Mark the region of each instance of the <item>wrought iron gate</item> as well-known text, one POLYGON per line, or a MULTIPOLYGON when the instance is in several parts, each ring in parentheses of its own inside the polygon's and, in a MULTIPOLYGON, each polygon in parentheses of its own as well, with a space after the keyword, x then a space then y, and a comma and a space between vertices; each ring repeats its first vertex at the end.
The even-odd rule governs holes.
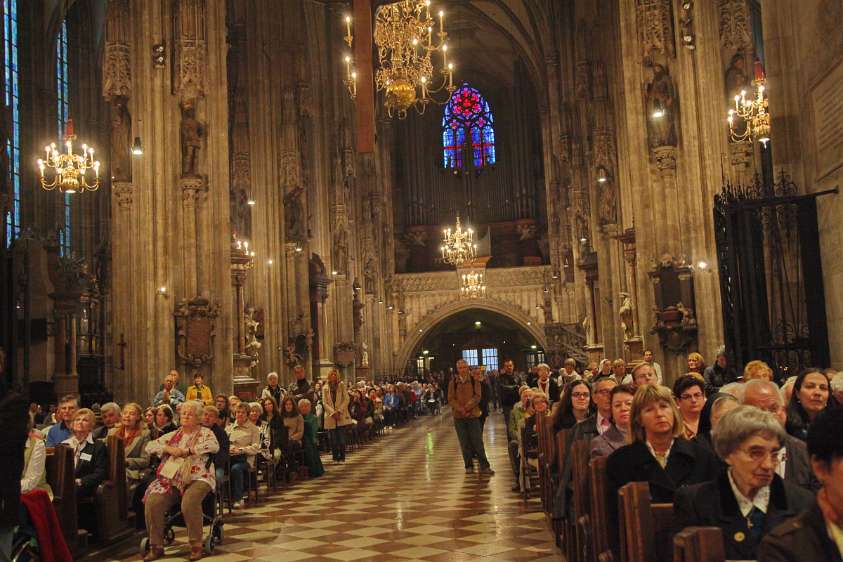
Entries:
POLYGON ((792 181, 783 173, 772 182, 762 182, 758 177, 748 186, 727 184, 721 193, 715 196, 714 220, 726 347, 736 365, 741 366, 754 359, 761 359, 771 366, 780 380, 797 373, 801 368, 812 365, 821 367, 829 365, 829 348, 821 258, 820 253, 816 198, 838 190, 801 195, 792 181))

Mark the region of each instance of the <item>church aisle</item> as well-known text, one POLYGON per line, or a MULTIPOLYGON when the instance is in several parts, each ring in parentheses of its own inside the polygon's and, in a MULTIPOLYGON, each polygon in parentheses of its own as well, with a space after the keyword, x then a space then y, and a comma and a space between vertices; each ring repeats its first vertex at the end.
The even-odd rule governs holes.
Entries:
MULTIPOLYGON (((225 526, 225 542, 203 560, 226 562, 257 560, 282 562, 419 560, 449 562, 480 560, 485 562, 561 560, 536 499, 526 502, 510 489, 512 480, 508 461, 502 416, 496 413, 486 423, 485 437, 489 459, 498 474, 491 478, 465 474, 450 414, 426 417, 395 431, 361 450, 350 452, 344 466, 325 459, 327 473, 322 478, 296 483, 291 488, 227 518, 225 526)), ((177 544, 167 549, 168 560, 184 560, 189 555, 184 529, 177 529, 177 544)))

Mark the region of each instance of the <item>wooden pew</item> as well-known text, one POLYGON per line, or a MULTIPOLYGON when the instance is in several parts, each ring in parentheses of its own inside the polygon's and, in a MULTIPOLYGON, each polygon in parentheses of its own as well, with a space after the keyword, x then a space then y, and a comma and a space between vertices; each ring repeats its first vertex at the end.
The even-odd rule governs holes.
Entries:
POLYGON ((726 560, 723 533, 719 527, 688 527, 679 532, 674 536, 673 545, 673 562, 722 562, 726 560))
POLYGON ((538 441, 539 455, 539 475, 541 487, 541 499, 544 511, 548 513, 552 511, 552 507, 554 488, 552 484, 551 472, 550 468, 554 457, 554 439, 552 431, 552 420, 547 416, 536 416, 536 429, 538 441))
POLYGON ((573 443, 570 451, 572 467, 572 473, 571 482, 573 487, 572 512, 575 518, 574 522, 576 550, 576 557, 570 562, 590 562, 593 558, 593 554, 590 535, 592 530, 592 524, 590 516, 589 479, 589 467, 590 443, 584 439, 573 443))
POLYGON ((73 452, 68 446, 60 444, 54 448, 48 449, 45 464, 47 480, 53 492, 53 504, 66 543, 75 559, 87 547, 87 531, 79 531, 74 470, 74 459, 73 452))
POLYGON ((112 435, 105 438, 108 451, 108 477, 97 489, 96 493, 97 527, 99 542, 114 542, 131 532, 128 520, 127 495, 127 490, 124 443, 119 437, 112 435))
POLYGON ((609 512, 606 471, 607 457, 599 457, 590 461, 589 466, 589 490, 591 531, 593 560, 600 562, 614 562, 614 557, 611 547, 608 516, 609 512))
MULTIPOLYGON (((557 544, 561 544, 562 548, 567 560, 571 562, 575 562, 576 558, 576 529, 575 522, 572 517, 568 517, 562 520, 556 519, 552 520, 554 533, 557 539, 557 544)), ((554 437, 554 452, 556 469, 555 482, 556 486, 563 485, 564 469, 566 462, 566 455, 569 450, 569 443, 573 436, 573 428, 559 431, 554 437)), ((553 501, 556 491, 555 486, 551 493, 551 501, 553 501)))
POLYGON ((621 562, 671 562, 672 538, 673 504, 667 504, 650 503, 649 483, 645 482, 630 482, 622 487, 619 491, 620 547, 621 562))

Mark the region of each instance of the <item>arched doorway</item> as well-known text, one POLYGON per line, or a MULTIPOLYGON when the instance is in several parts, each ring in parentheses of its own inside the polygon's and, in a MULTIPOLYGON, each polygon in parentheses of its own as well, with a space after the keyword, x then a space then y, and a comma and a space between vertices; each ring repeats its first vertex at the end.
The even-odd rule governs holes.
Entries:
POLYGON ((456 303, 441 309, 421 322, 408 337, 398 355, 398 368, 406 371, 417 372, 421 369, 436 371, 443 371, 454 366, 455 361, 464 356, 471 362, 487 365, 490 370, 496 368, 504 357, 512 357, 521 368, 529 363, 542 360, 546 342, 543 331, 525 314, 517 308, 501 303, 473 301, 456 303))

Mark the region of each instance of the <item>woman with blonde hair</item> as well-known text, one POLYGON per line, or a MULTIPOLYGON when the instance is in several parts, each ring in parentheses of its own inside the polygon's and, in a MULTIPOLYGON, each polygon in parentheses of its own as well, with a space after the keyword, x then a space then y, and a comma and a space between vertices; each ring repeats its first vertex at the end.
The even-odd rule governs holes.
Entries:
POLYGON ((688 373, 695 373, 701 377, 703 377, 706 367, 705 361, 703 357, 699 352, 693 352, 687 355, 688 373))
POLYGON ((634 396, 630 416, 629 444, 613 452, 608 458, 607 469, 610 497, 617 497, 617 490, 628 482, 641 481, 649 482, 652 502, 672 502, 675 490, 680 487, 713 479, 716 475, 718 465, 713 454, 698 443, 684 439, 682 418, 669 388, 656 385, 646 385, 639 388, 634 396))
POLYGON ((139 404, 131 402, 124 405, 121 415, 121 424, 110 430, 108 435, 115 435, 124 442, 124 454, 129 497, 133 494, 135 488, 148 477, 148 469, 150 465, 150 457, 145 448, 151 438, 143 417, 143 409, 139 404))
POLYGON ((753 360, 748 362, 744 368, 743 375, 743 382, 745 383, 751 380, 760 379, 762 380, 773 381, 773 371, 766 362, 759 360, 753 360))

